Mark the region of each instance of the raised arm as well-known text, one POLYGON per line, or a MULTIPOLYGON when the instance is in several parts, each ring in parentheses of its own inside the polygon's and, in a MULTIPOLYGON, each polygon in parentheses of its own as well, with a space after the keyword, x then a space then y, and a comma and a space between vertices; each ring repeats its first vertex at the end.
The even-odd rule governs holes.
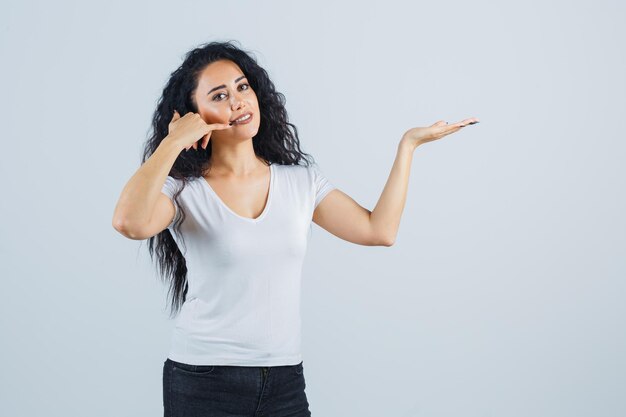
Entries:
POLYGON ((397 154, 388 179, 380 197, 374 209, 370 211, 360 205, 346 194, 337 189, 330 192, 318 205, 313 216, 313 221, 321 227, 336 236, 353 243, 369 246, 390 246, 394 244, 398 231, 402 213, 405 205, 413 153, 418 146, 424 143, 439 139, 449 134, 453 133, 470 124, 478 123, 478 119, 470 118, 454 124, 448 125, 445 121, 440 121, 428 127, 418 127, 411 129, 404 134, 397 148, 397 154))
MULTIPOLYGON (((153 212, 159 200, 166 201, 160 197, 161 192, 171 168, 184 147, 178 142, 166 136, 155 151, 141 166, 129 180, 123 189, 115 208, 112 223, 113 227, 123 235, 131 239, 140 240, 147 238, 145 230, 150 224, 153 212)), ((169 217, 173 217, 175 210, 172 202, 168 203, 173 206, 168 211, 162 210, 169 217)), ((165 226, 170 223, 165 218, 160 221, 165 226)))
POLYGON ((332 234, 349 242, 366 246, 391 246, 394 242, 400 219, 401 214, 405 204, 411 163, 414 149, 406 143, 402 142, 398 145, 396 157, 389 176, 381 195, 373 211, 364 208, 348 195, 337 189, 332 191, 318 204, 313 216, 314 222, 332 234))
POLYGON ((160 143, 157 148, 129 180, 122 192, 115 209, 112 223, 114 228, 119 232, 130 239, 141 240, 151 237, 165 229, 175 215, 175 207, 173 203, 162 191, 169 173, 176 160, 183 149, 197 148, 199 145, 206 149, 212 131, 216 129, 227 129, 233 127, 227 124, 206 124, 199 114, 192 112, 188 112, 182 117, 175 111, 168 128, 168 134, 160 143))

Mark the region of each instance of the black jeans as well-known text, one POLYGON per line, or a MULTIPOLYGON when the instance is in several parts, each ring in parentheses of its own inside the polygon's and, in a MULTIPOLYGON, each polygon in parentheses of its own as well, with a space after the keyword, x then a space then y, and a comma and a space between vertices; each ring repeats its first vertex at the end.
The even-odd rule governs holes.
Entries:
POLYGON ((277 417, 285 416, 296 417, 306 417, 311 416, 305 390, 306 385, 303 372, 303 364, 267 367, 194 365, 180 363, 167 358, 163 367, 163 404, 165 417, 277 417))

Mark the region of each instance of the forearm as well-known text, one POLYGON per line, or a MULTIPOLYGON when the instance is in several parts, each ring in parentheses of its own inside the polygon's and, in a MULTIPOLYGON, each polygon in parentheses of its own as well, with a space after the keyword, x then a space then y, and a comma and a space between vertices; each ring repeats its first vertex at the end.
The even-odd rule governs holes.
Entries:
POLYGON ((129 231, 135 228, 139 228, 149 222, 153 210, 166 179, 172 167, 183 148, 177 142, 169 137, 164 139, 155 151, 141 166, 129 180, 122 191, 114 212, 113 225, 116 229, 129 231))
POLYGON ((399 227, 402 213, 405 205, 411 166, 415 147, 402 140, 397 149, 397 153, 388 179, 377 203, 370 215, 370 219, 372 227, 375 232, 382 240, 391 244, 395 241, 399 227))

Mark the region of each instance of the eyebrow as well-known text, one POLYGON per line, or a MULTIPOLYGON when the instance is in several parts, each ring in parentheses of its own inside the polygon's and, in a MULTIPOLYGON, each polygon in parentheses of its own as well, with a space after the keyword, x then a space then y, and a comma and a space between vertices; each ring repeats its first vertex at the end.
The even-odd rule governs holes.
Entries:
MULTIPOLYGON (((216 87, 215 87, 208 92, 207 95, 216 90, 221 88, 225 88, 227 86, 223 84, 216 87)), ((236 83, 241 80, 247 77, 244 75, 234 80, 234 83, 236 83)))

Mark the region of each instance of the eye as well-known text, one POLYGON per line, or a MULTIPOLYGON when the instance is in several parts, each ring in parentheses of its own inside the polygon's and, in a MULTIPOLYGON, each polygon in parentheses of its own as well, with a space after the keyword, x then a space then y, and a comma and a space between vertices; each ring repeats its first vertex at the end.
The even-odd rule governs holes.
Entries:
MULTIPOLYGON (((224 95, 226 94, 224 93, 219 93, 212 97, 214 101, 218 101, 220 100, 216 100, 219 96, 224 95)), ((247 87, 243 90, 247 90, 251 88, 250 87, 248 83, 243 83, 238 86, 241 87, 245 86, 247 87)))

